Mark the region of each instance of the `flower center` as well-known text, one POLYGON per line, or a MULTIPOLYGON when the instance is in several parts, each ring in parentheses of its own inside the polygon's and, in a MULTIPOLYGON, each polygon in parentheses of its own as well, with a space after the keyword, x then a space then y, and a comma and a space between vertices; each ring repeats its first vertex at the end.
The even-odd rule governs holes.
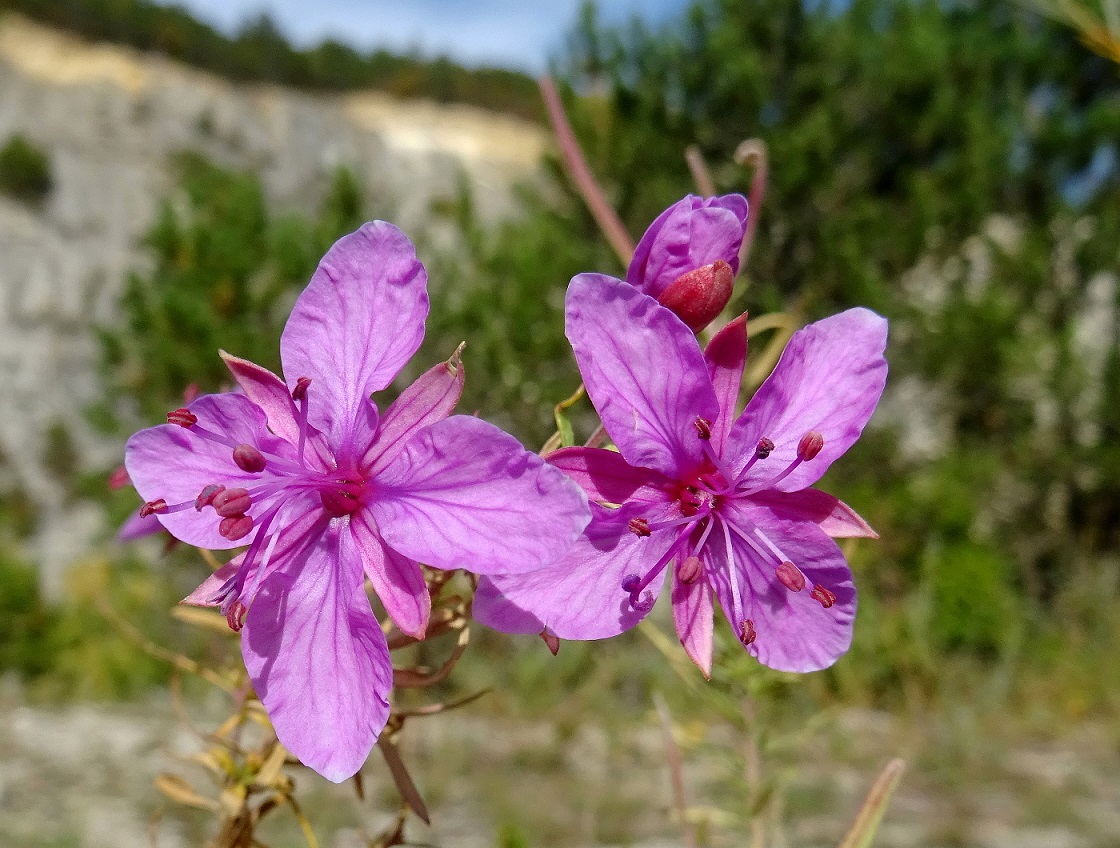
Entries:
POLYGON ((360 478, 343 478, 330 485, 319 490, 320 498, 325 510, 334 517, 342 517, 353 513, 359 509, 362 503, 362 495, 365 489, 365 482, 360 478))

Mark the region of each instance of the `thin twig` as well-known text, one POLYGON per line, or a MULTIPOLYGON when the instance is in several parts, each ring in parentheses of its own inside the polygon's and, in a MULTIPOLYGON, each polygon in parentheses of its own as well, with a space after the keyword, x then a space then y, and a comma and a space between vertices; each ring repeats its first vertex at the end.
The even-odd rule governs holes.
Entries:
POLYGON ((717 191, 706 162, 700 149, 697 145, 689 145, 684 152, 687 165, 701 195, 705 197, 712 197, 716 195, 717 191))
POLYGON ((660 693, 654 693, 654 702, 661 724, 670 774, 675 807, 678 815, 683 838, 686 848, 697 848, 696 837, 688 821, 686 800, 680 751, 674 736, 671 716, 663 698, 660 693))
POLYGON ((732 157, 739 166, 750 165, 754 169, 748 195, 749 211, 745 234, 739 253, 739 272, 743 273, 757 227, 767 184, 768 162, 767 148, 763 140, 752 138, 741 142, 732 157))
POLYGON ((608 201, 590 169, 568 121, 558 92, 551 78, 543 75, 538 82, 559 147, 572 179, 600 229, 624 265, 628 265, 634 253, 634 243, 621 220, 608 201))

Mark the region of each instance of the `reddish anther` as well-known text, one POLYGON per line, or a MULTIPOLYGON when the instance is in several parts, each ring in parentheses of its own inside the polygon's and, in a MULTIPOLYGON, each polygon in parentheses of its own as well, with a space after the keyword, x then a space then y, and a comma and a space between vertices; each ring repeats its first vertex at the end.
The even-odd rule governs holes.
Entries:
POLYGON ((553 656, 557 655, 560 648, 560 638, 546 629, 545 629, 539 634, 547 646, 553 656))
POLYGON ((810 431, 803 436, 799 442, 797 450, 797 457, 803 461, 809 461, 816 457, 820 452, 824 445, 824 439, 822 434, 816 431, 810 431))
POLYGON ((125 466, 121 465, 113 471, 108 480, 108 485, 111 490, 118 490, 131 482, 125 466))
POLYGON ((833 606, 836 601, 836 597, 834 593, 818 584, 813 587, 810 594, 812 598, 816 600, 821 604, 823 608, 827 609, 833 606))
POLYGON ((711 424, 706 419, 699 417, 693 422, 699 436, 703 440, 710 440, 711 436, 711 424))
POLYGON ((301 377, 297 379, 295 387, 292 390, 292 396, 294 400, 301 401, 306 398, 308 388, 312 382, 310 378, 306 377, 301 377))
POLYGON ((699 332, 718 316, 731 298, 734 278, 734 273, 729 263, 722 259, 713 263, 687 272, 668 285, 657 298, 659 303, 672 311, 694 332, 699 332))
POLYGON ((139 513, 142 518, 148 517, 154 514, 166 513, 169 507, 163 498, 147 502, 140 508, 139 513))
POLYGON ((741 621, 738 635, 740 640, 744 646, 748 646, 756 640, 757 634, 753 621, 749 619, 741 621))
POLYGON ((649 526, 648 521, 644 518, 633 518, 628 524, 628 529, 636 535, 642 538, 649 537, 652 531, 649 526))
POLYGON ((252 500, 247 490, 243 488, 223 489, 223 490, 214 494, 211 503, 217 513, 224 518, 235 518, 244 515, 252 505, 252 500))
POLYGON ((243 443, 236 446, 233 452, 233 458, 238 467, 247 472, 254 473, 262 471, 266 466, 266 460, 262 453, 255 447, 246 443, 243 443))
POLYGON ((167 414, 167 423, 174 424, 185 428, 189 428, 197 424, 198 420, 197 416, 189 410, 185 408, 179 408, 167 414))
POLYGON ((771 453, 775 449, 775 445, 773 441, 766 437, 764 437, 759 440, 756 451, 756 456, 760 459, 766 459, 771 453))
POLYGON ((205 487, 195 499, 195 505, 196 511, 200 511, 203 507, 212 505, 216 496, 225 490, 225 486, 218 484, 212 484, 205 487))
POLYGON ((688 556, 680 564, 677 570, 677 576, 680 582, 686 584, 691 584, 695 582, 701 574, 702 566, 701 562, 697 556, 688 556))
POLYGON ((238 632, 243 628, 245 618, 247 611, 247 607, 240 601, 236 601, 230 607, 226 615, 227 624, 233 632, 238 632))
POLYGON ((239 515, 224 518, 220 523, 218 531, 221 536, 231 541, 236 541, 241 539, 248 535, 253 529, 253 520, 250 516, 244 515, 239 515))
POLYGON ((779 581, 784 587, 793 592, 799 592, 806 586, 806 579, 800 570, 790 562, 786 561, 780 564, 776 570, 776 575, 779 581))

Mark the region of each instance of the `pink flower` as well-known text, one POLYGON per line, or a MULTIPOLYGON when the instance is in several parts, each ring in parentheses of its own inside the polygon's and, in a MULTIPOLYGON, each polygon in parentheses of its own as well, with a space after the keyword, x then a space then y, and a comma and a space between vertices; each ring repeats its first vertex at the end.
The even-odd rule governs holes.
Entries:
POLYGON ((578 481, 594 501, 592 521, 584 535, 560 562, 538 573, 483 577, 474 601, 475 618, 499 630, 523 633, 549 632, 563 639, 594 639, 613 636, 635 625, 649 612, 669 573, 675 626, 688 655, 708 676, 712 659, 713 596, 718 600, 741 643, 763 663, 778 670, 805 672, 828 666, 849 648, 857 594, 843 555, 830 537, 875 535, 871 528, 844 503, 810 486, 856 441, 875 408, 886 381, 886 320, 865 309, 853 309, 806 327, 792 337, 777 367, 737 419, 734 414, 746 356, 745 316, 731 323, 701 352, 694 336, 674 315, 631 286, 603 275, 585 274, 574 278, 567 294, 567 331, 589 394, 619 451, 574 447, 552 453, 548 460, 578 481))
POLYGON ((309 766, 333 781, 345 780, 360 768, 388 718, 392 671, 386 641, 364 590, 367 577, 394 622, 406 633, 424 638, 431 605, 419 561, 443 569, 465 568, 480 573, 524 571, 543 567, 564 553, 589 520, 586 499, 578 487, 498 428, 470 416, 447 417, 461 394, 464 374, 457 356, 425 373, 381 415, 369 395, 387 387, 421 344, 428 307, 425 271, 406 236, 390 224, 375 221, 334 244, 294 306, 280 343, 287 382, 256 364, 223 354, 241 392, 203 396, 169 415, 169 423, 136 433, 125 448, 128 473, 146 503, 142 513, 155 516, 175 537, 200 548, 227 549, 248 543, 248 548, 201 585, 185 602, 220 606, 234 629, 244 626, 241 643, 246 668, 283 744, 309 766))

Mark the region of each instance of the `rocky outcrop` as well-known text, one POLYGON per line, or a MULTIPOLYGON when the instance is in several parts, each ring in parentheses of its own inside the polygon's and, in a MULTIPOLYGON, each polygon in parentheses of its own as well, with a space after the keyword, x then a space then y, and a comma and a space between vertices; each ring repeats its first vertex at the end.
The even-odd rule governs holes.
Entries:
POLYGON ((145 262, 138 243, 172 185, 168 157, 184 149, 199 150, 225 165, 256 168, 277 208, 313 208, 331 171, 344 163, 362 179, 374 210, 413 232, 426 225, 433 199, 454 195, 463 177, 473 189, 479 216, 490 220, 512 212, 512 184, 533 175, 547 140, 540 127, 473 108, 398 101, 374 92, 319 97, 270 86, 240 86, 152 55, 114 46, 89 44, 10 14, 0 18, 0 142, 20 132, 49 154, 54 187, 40 209, 0 198, 0 421, 0 450, 6 479, 29 494, 41 517, 27 553, 42 565, 46 587, 56 587, 62 571, 85 552, 102 524, 96 507, 61 507, 49 466, 47 433, 63 426, 90 467, 104 466, 119 456, 121 445, 98 439, 82 421, 82 409, 99 395, 91 323, 111 321, 126 271, 145 262))

